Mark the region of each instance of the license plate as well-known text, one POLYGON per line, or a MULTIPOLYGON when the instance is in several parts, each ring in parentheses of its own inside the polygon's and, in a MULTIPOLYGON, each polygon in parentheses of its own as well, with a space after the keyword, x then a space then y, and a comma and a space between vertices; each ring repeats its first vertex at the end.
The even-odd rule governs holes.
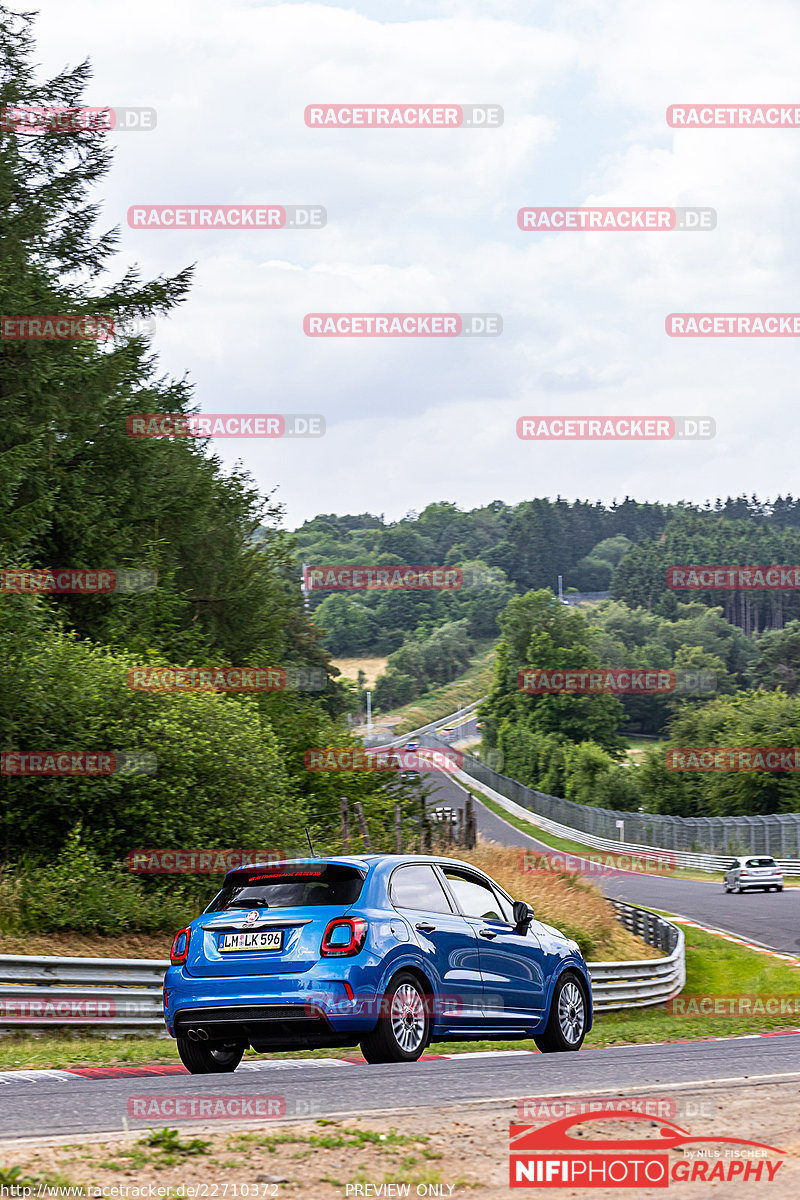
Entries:
POLYGON ((237 933, 223 933, 219 935, 217 947, 220 952, 250 951, 257 950, 277 950, 283 948, 283 939, 284 935, 282 930, 269 930, 237 933))

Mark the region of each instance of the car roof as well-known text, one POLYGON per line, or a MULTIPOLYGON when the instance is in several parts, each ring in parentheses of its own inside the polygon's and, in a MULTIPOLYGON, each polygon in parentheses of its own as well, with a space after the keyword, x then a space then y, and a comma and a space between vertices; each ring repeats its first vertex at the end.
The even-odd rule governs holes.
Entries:
POLYGON ((488 873, 467 862, 446 856, 431 854, 381 854, 370 853, 362 855, 344 855, 311 857, 281 860, 277 862, 259 862, 232 868, 225 877, 245 871, 281 866, 348 865, 363 869, 383 864, 391 865, 435 862, 471 868, 484 875, 488 873))

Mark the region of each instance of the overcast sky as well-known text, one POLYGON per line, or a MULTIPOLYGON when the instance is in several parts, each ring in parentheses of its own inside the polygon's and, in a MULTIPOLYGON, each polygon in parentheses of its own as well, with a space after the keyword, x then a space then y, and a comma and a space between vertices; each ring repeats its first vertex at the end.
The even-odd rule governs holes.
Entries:
POLYGON ((383 512, 390 519, 444 498, 465 507, 544 495, 598 499, 701 500, 721 494, 800 492, 794 434, 798 395, 796 339, 672 339, 663 324, 670 311, 799 312, 797 229, 800 129, 678 130, 666 126, 666 106, 682 102, 799 102, 800 7, 772 1, 684 0, 657 6, 634 0, 450 3, 265 3, 258 0, 39 0, 38 56, 45 74, 90 57, 95 71, 87 103, 155 107, 156 131, 114 133, 116 163, 102 187, 105 225, 121 225, 122 264, 138 263, 146 278, 197 263, 195 290, 174 316, 158 325, 153 345, 166 372, 193 379, 204 412, 319 412, 329 429, 320 441, 217 441, 214 448, 226 462, 243 461, 264 490, 276 489, 291 527, 319 512, 383 512), (533 443, 517 440, 515 419, 526 414, 700 414, 716 418, 717 438, 695 443, 533 443), (516 225, 518 208, 539 205, 699 205, 718 211, 714 232, 522 233, 516 225), (311 339, 302 332, 305 313, 318 312, 496 312, 504 317, 501 337, 467 339, 311 339), (309 129, 303 109, 316 102, 493 103, 504 108, 504 125, 493 129, 309 129), (328 226, 319 230, 140 230, 126 227, 130 204, 319 204, 327 208, 328 226))

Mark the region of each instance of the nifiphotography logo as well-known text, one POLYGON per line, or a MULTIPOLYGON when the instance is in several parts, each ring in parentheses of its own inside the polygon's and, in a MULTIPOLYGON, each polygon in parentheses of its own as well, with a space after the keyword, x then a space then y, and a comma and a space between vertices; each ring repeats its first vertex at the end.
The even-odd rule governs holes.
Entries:
POLYGON ((510 1187, 581 1187, 594 1188, 667 1187, 674 1182, 746 1181, 763 1184, 773 1182, 783 1162, 784 1150, 750 1140, 720 1136, 698 1137, 667 1119, 658 1118, 658 1130, 653 1130, 653 1117, 623 1109, 596 1114, 570 1115, 542 1126, 511 1124, 510 1129, 510 1187), (603 1121, 641 1123, 642 1136, 617 1138, 588 1135, 578 1127, 603 1121), (677 1152, 672 1160, 669 1152, 677 1152))

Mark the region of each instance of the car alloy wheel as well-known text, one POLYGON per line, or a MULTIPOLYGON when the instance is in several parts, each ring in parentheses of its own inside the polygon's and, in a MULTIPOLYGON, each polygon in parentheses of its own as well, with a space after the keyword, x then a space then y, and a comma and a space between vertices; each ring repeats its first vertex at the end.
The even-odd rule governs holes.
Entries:
POLYGON ((543 1053, 556 1053, 579 1050, 583 1042, 586 1031, 586 1017, 589 999, 588 990, 582 979, 570 971, 565 973, 557 980, 549 1011, 546 1028, 540 1033, 534 1035, 534 1041, 538 1049, 543 1053))
POLYGON ((564 986, 558 999, 558 1020, 560 1029, 565 1041, 573 1045, 580 1040, 584 1030, 585 1018, 585 1008, 583 996, 577 984, 569 980, 564 986))
POLYGON ((424 1051, 429 1039, 430 1024, 429 1007, 430 996, 417 976, 408 971, 400 971, 390 983, 381 1001, 381 1015, 374 1030, 364 1035, 359 1043, 367 1063, 415 1062, 424 1051))
POLYGON ((425 1033, 425 1017, 423 996, 409 983, 403 983, 392 996, 390 1019, 394 1036, 398 1044, 406 1054, 412 1054, 421 1046, 425 1033))

